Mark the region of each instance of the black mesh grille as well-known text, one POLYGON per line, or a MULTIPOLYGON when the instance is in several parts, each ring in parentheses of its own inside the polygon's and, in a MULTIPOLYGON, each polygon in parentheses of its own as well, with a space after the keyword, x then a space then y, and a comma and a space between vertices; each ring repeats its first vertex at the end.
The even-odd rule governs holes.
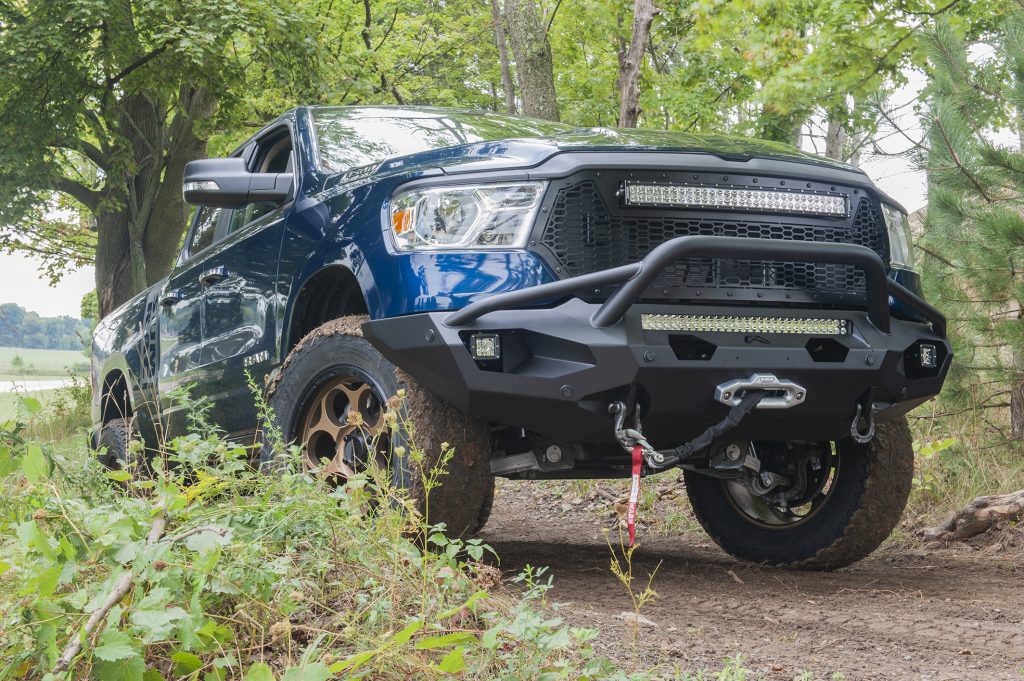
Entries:
MULTIPOLYGON (((691 217, 644 214, 641 208, 620 216, 610 213, 594 181, 585 180, 561 188, 555 197, 541 241, 551 252, 566 274, 572 276, 605 269, 639 260, 660 244, 672 238, 688 235, 732 236, 787 240, 849 243, 867 246, 888 260, 888 242, 878 205, 871 198, 861 197, 851 222, 821 220, 819 224, 793 224, 784 216, 769 216, 753 221, 724 213, 691 217)), ((653 286, 657 289, 744 289, 811 292, 824 299, 831 295, 860 296, 865 293, 864 273, 855 266, 798 262, 781 263, 747 260, 709 259, 689 259, 679 261, 665 270, 653 286)))

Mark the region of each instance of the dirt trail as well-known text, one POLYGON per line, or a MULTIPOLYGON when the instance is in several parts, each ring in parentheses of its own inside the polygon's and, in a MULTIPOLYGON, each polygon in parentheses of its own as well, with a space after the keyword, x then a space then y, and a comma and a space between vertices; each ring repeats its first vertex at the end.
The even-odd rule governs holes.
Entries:
MULTIPOLYGON (((679 538, 657 537, 640 530, 641 548, 634 554, 634 573, 643 578, 661 563, 653 585, 659 598, 641 613, 656 625, 641 627, 643 664, 658 662, 688 670, 721 668, 723 658, 743 653, 746 666, 771 679, 957 679, 1024 679, 1024 571, 1018 558, 967 550, 901 550, 887 547, 863 562, 834 573, 806 573, 767 568, 737 562, 695 532, 679 538)), ((614 517, 550 502, 541 483, 504 482, 500 485, 493 513, 482 537, 502 555, 502 569, 515 572, 525 565, 550 566, 555 578, 552 600, 571 603, 561 613, 575 625, 601 628, 600 652, 628 666, 632 661, 630 627, 616 617, 631 609, 626 593, 608 569, 610 555, 601 529, 615 524, 614 517)))

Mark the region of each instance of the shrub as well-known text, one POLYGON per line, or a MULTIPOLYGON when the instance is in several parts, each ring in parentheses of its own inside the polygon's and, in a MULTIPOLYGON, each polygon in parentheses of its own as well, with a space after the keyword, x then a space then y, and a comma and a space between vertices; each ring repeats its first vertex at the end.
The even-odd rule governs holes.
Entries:
POLYGON ((334 490, 298 468, 298 452, 290 450, 286 469, 277 475, 262 475, 249 465, 250 453, 199 422, 196 432, 166 443, 166 468, 156 460, 149 476, 138 470, 105 471, 94 459, 60 454, 29 439, 22 423, 0 424, 0 678, 94 678, 103 681, 155 681, 161 679, 320 681, 339 675, 349 678, 402 679, 458 673, 465 678, 589 679, 616 676, 609 662, 595 657, 589 647, 594 631, 568 628, 556 613, 540 604, 548 585, 527 574, 525 595, 515 598, 502 589, 496 567, 480 562, 490 550, 478 541, 451 539, 411 511, 411 505, 373 468, 334 490))

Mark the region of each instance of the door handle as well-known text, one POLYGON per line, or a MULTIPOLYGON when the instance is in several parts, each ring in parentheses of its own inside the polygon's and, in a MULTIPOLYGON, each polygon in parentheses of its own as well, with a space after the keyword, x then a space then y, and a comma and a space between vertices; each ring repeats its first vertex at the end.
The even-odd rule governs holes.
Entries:
POLYGON ((163 307, 168 308, 173 306, 182 300, 181 293, 179 289, 173 289, 165 292, 158 302, 163 307))
POLYGON ((218 266, 207 270, 202 273, 199 278, 200 283, 204 286, 210 286, 219 282, 226 278, 228 274, 226 267, 222 266, 218 266))

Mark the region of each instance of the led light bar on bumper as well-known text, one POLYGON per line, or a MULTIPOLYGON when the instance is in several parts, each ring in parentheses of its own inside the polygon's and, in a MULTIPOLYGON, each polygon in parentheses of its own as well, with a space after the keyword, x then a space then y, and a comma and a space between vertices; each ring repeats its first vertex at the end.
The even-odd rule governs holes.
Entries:
POLYGON ((833 194, 769 189, 753 189, 731 188, 701 185, 673 185, 626 183, 624 197, 626 205, 637 206, 662 206, 761 211, 838 216, 848 215, 847 196, 833 194))
POLYGON ((760 334, 844 335, 849 334, 850 328, 848 320, 817 318, 794 318, 686 315, 658 314, 641 314, 641 321, 643 330, 662 331, 741 333, 760 334))

